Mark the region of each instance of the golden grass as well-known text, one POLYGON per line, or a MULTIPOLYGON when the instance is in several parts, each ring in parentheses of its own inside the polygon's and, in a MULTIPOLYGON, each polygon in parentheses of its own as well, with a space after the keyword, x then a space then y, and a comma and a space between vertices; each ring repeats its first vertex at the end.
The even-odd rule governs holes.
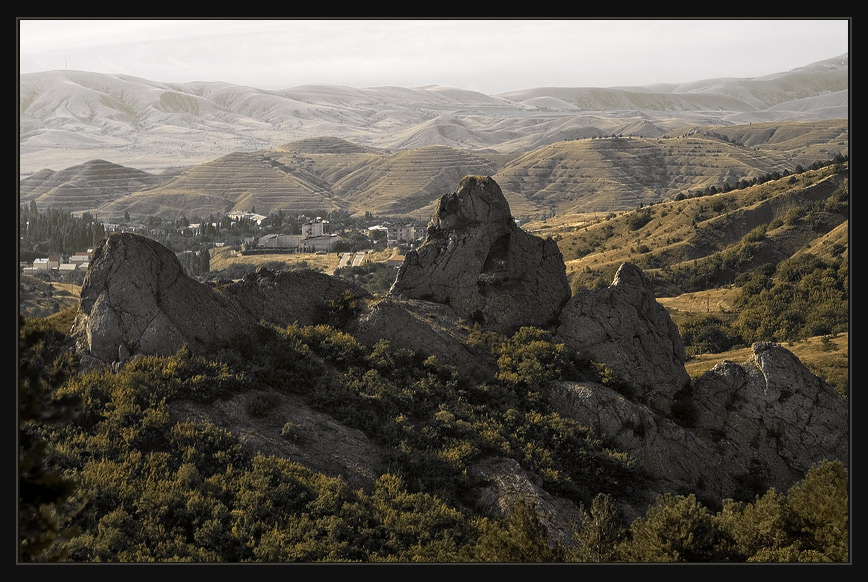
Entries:
POLYGON ((722 288, 683 294, 676 297, 665 297, 657 298, 658 302, 670 311, 686 312, 692 314, 719 313, 727 313, 733 309, 734 300, 740 291, 736 288, 722 288))
MULTIPOLYGON (((305 262, 309 268, 331 274, 339 266, 342 253, 333 252, 324 254, 312 253, 280 253, 243 255, 239 252, 229 247, 219 247, 211 250, 210 271, 219 271, 236 264, 251 265, 256 267, 275 262, 281 262, 290 267, 296 266, 305 262)), ((385 262, 392 254, 392 249, 386 249, 368 254, 367 262, 385 262)))

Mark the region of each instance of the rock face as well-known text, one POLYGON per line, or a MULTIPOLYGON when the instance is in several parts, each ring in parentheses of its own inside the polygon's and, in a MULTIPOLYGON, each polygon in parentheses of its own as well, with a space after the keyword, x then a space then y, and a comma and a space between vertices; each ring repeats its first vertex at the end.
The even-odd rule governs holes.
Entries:
MULTIPOLYGON (((661 415, 605 386, 564 381, 550 388, 550 395, 560 414, 596 428, 619 449, 629 454, 662 492, 686 488, 715 500, 742 495, 752 497, 755 488, 763 490, 773 486, 782 491, 801 479, 812 465, 825 459, 848 463, 848 412, 846 400, 831 387, 810 372, 791 352, 776 344, 754 344, 754 358, 742 364, 727 362, 719 364, 694 382, 691 396, 684 400, 684 413, 674 418, 661 415)), ((649 503, 656 493, 649 491, 649 503)))
MULTIPOLYGON (((685 353, 677 328, 647 286, 643 272, 634 265, 623 264, 609 287, 570 294, 562 258, 554 242, 529 235, 516 226, 499 187, 489 178, 467 177, 455 192, 442 197, 429 226, 426 242, 416 251, 408 253, 388 297, 377 301, 352 283, 311 271, 274 272, 262 269, 234 283, 211 287, 188 278, 172 252, 151 239, 131 234, 111 234, 95 251, 81 293, 80 309, 73 330, 79 349, 105 362, 121 361, 135 354, 171 355, 185 345, 196 351, 256 336, 265 325, 336 323, 368 345, 384 339, 455 366, 470 376, 487 382, 497 372, 497 359, 478 339, 471 341, 471 322, 486 332, 510 333, 521 326, 548 327, 556 340, 615 371, 628 389, 618 391, 607 385, 561 381, 549 384, 548 395, 560 414, 596 429, 615 449, 628 453, 652 484, 632 509, 638 517, 659 492, 691 490, 714 501, 776 487, 784 490, 802 478, 813 464, 824 459, 849 461, 849 422, 847 401, 811 372, 790 352, 775 344, 755 344, 753 358, 742 364, 723 362, 692 383, 684 367, 685 353)), ((510 497, 530 496, 553 513, 551 524, 559 532, 576 515, 574 504, 549 496, 535 480, 509 459, 486 459, 474 470, 489 483, 480 493, 494 508, 505 507, 510 497)), ((364 456, 381 456, 359 436, 330 427, 336 446, 364 446, 365 453, 321 465, 311 456, 308 464, 351 475, 361 483, 372 483, 378 468, 363 465, 364 456)), ((216 409, 210 412, 232 426, 234 415, 216 409)), ((265 447, 271 437, 262 437, 256 446, 265 447)), ((304 459, 305 451, 292 450, 291 455, 304 459)))
POLYGON ((340 301, 365 299, 369 294, 351 283, 311 271, 277 273, 261 269, 238 282, 216 289, 188 278, 173 252, 151 239, 128 233, 117 233, 109 236, 97 248, 82 287, 80 306, 73 329, 79 349, 102 361, 122 361, 135 354, 171 355, 184 345, 195 351, 255 336, 262 328, 261 321, 279 325, 320 323, 333 304, 333 311, 340 312, 340 301))
POLYGON ((693 385, 694 425, 711 439, 723 444, 721 466, 732 472, 741 469, 762 477, 772 483, 792 483, 803 477, 811 465, 823 459, 835 459, 847 464, 849 452, 849 412, 847 400, 834 389, 809 371, 796 356, 782 346, 771 343, 753 344, 753 357, 745 363, 722 362, 696 380, 693 385))
POLYGON ((240 335, 253 335, 258 322, 235 303, 185 275, 177 258, 169 249, 148 238, 128 233, 117 233, 109 236, 96 248, 81 290, 80 308, 73 329, 79 347, 99 359, 108 362, 123 360, 134 354, 170 355, 186 344, 192 349, 199 349, 216 342, 230 342, 240 335))
POLYGON ((363 343, 370 345, 380 340, 387 340, 393 345, 410 349, 416 352, 435 356, 439 361, 453 366, 471 378, 490 378, 497 372, 497 366, 492 355, 483 349, 471 347, 467 339, 470 329, 461 325, 460 319, 447 305, 419 300, 388 297, 373 305, 361 314, 357 322, 349 327, 349 331, 363 343))
POLYGON ((221 288, 222 293, 231 298, 258 321, 263 321, 285 327, 294 323, 304 326, 325 323, 337 324, 337 319, 348 319, 352 312, 344 302, 356 302, 357 306, 371 297, 367 291, 345 280, 310 270, 279 272, 261 268, 254 273, 250 273, 237 283, 221 288))
POLYGON ((668 414, 676 394, 690 383, 690 379, 684 367, 686 356, 678 329, 663 306, 658 303, 647 285, 642 271, 633 264, 624 264, 618 270, 612 285, 604 289, 579 291, 570 300, 561 313, 556 338, 575 350, 609 366, 624 379, 639 388, 641 400, 657 411, 668 414))
POLYGON ((536 237, 521 230, 514 222, 508 204, 499 187, 490 177, 469 176, 463 180, 455 192, 442 197, 429 224, 426 241, 417 249, 407 253, 390 293, 398 297, 424 300, 448 304, 460 317, 478 322, 490 329, 508 333, 523 325, 548 326, 554 321, 571 294, 562 257, 555 241, 536 237))

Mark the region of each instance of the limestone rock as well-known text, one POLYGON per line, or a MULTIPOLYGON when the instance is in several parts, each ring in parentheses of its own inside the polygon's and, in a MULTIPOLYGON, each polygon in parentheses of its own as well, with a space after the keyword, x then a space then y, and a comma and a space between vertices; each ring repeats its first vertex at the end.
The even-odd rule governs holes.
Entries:
POLYGON ((407 348, 420 353, 435 356, 440 363, 453 366, 471 378, 490 378, 497 370, 496 362, 491 354, 483 349, 475 349, 469 346, 467 340, 471 330, 461 324, 460 318, 446 305, 418 300, 388 297, 371 305, 348 330, 363 343, 371 345, 381 340, 389 341, 393 346, 407 348))
POLYGON ((232 301, 186 276, 176 256, 170 250, 149 238, 127 233, 113 233, 96 247, 81 290, 80 307, 73 328, 78 347, 100 360, 108 362, 118 361, 137 354, 170 355, 186 344, 192 349, 200 349, 218 342, 229 342, 241 335, 252 335, 257 327, 256 320, 232 301))
POLYGON ((195 351, 254 337, 263 330, 262 323, 284 326, 292 324, 343 323, 356 315, 347 303, 363 301, 370 297, 368 293, 350 282, 312 271, 275 272, 262 268, 239 281, 214 288, 198 282, 185 275, 175 254, 154 240, 129 233, 111 234, 97 247, 82 288, 80 305, 73 331, 80 349, 104 362, 123 361, 136 354, 171 355, 184 345, 195 351))
POLYGON ((507 202, 496 182, 489 177, 467 176, 455 192, 442 197, 429 224, 427 238, 420 247, 407 253, 390 292, 393 296, 448 304, 459 317, 480 323, 488 329, 510 333, 522 325, 547 326, 553 322, 571 294, 561 253, 553 239, 543 239, 524 232, 514 222, 507 202))
POLYGON ((556 332, 556 339, 594 360, 604 363, 615 371, 624 379, 640 389, 642 399, 654 409, 668 416, 676 394, 690 383, 690 379, 684 367, 686 356, 678 329, 663 306, 658 303, 647 285, 641 269, 626 262, 618 270, 612 285, 603 289, 578 291, 566 305, 560 315, 560 324, 556 332))
POLYGON ((655 488, 636 506, 639 510, 652 501, 657 492, 689 490, 710 499, 751 497, 757 492, 752 488, 786 490, 804 477, 810 467, 821 460, 838 460, 848 465, 848 410, 846 400, 819 378, 815 376, 788 350, 773 344, 754 344, 754 357, 743 365, 724 361, 695 381, 685 405, 688 413, 677 419, 659 414, 643 404, 632 401, 608 387, 592 383, 559 382, 549 387, 549 394, 559 414, 593 427, 618 450, 627 453, 650 479, 655 488))
POLYGON ((753 358, 741 364, 726 361, 717 365, 694 382, 692 400, 695 407, 695 427, 726 446, 724 465, 730 470, 736 466, 741 466, 779 486, 794 483, 816 462, 826 459, 848 463, 849 447, 849 412, 847 400, 833 388, 809 371, 795 355, 781 345, 770 343, 755 343, 753 358))
POLYGON ((480 504, 489 508, 493 513, 505 517, 513 505, 520 499, 533 504, 548 532, 550 543, 562 542, 569 545, 574 523, 581 523, 579 508, 573 501, 551 495, 542 488, 539 477, 525 471, 515 459, 501 457, 491 457, 480 461, 474 468, 474 474, 485 483, 478 492, 480 504))

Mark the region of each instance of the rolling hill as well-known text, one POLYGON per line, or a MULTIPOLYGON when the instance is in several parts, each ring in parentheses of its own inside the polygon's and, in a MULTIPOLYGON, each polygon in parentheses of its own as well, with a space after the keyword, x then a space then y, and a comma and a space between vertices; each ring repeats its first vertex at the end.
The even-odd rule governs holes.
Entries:
POLYGON ((89 162, 60 171, 43 170, 20 181, 19 201, 76 212, 89 211, 107 219, 120 216, 173 218, 218 215, 234 210, 255 210, 262 215, 281 210, 290 213, 343 210, 355 215, 410 216, 424 220, 430 217, 433 203, 467 175, 490 175, 500 184, 515 216, 525 219, 557 214, 622 211, 710 188, 717 188, 774 173, 785 174, 850 152, 848 120, 832 120, 705 127, 691 126, 653 138, 635 134, 563 140, 520 154, 513 155, 435 145, 396 151, 359 145, 336 137, 310 138, 264 150, 230 153, 209 162, 155 175, 105 162, 89 162))
POLYGON ((689 125, 711 126, 749 123, 841 119, 848 117, 848 54, 777 74, 747 79, 710 79, 675 85, 610 88, 538 88, 494 96, 441 86, 356 88, 326 85, 307 85, 274 92, 224 83, 164 83, 122 75, 104 75, 73 70, 19 75, 19 111, 20 179, 46 168, 59 170, 99 158, 152 173, 205 163, 231 153, 266 150, 311 137, 333 136, 366 146, 395 150, 444 145, 468 150, 515 154, 527 152, 557 141, 602 135, 635 134, 656 137, 689 125))

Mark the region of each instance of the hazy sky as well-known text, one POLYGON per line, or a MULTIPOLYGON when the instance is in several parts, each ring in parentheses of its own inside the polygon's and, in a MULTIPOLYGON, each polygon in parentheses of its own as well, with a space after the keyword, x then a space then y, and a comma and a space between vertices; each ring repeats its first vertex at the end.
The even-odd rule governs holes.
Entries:
POLYGON ((221 81, 263 89, 283 89, 310 83, 329 83, 356 87, 444 85, 495 94, 512 90, 544 86, 603 87, 692 81, 714 77, 757 77, 835 57, 849 51, 850 22, 847 18, 831 19, 763 20, 725 19, 687 20, 623 19, 474 19, 314 20, 299 19, 241 20, 130 19, 122 20, 19 18, 19 73, 65 69, 127 75, 164 82, 221 81))

